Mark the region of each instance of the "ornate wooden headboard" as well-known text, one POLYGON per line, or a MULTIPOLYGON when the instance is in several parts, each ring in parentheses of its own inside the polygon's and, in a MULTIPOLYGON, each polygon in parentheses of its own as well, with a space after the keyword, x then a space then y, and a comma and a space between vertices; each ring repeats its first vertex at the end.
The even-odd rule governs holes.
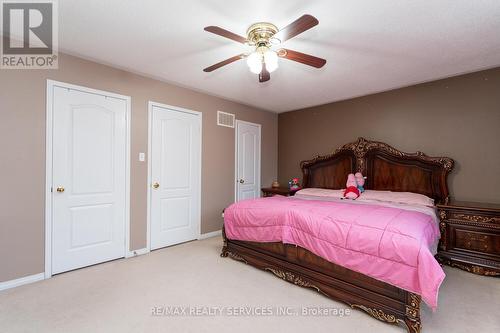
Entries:
POLYGON ((318 156, 310 160, 300 162, 303 175, 303 187, 338 189, 344 189, 348 173, 362 172, 367 178, 365 185, 365 189, 400 191, 419 193, 435 199, 436 203, 443 203, 448 201, 449 195, 447 177, 455 162, 451 158, 443 157, 430 157, 421 152, 413 153, 404 153, 382 142, 367 140, 359 137, 358 140, 344 145, 328 156, 318 156))

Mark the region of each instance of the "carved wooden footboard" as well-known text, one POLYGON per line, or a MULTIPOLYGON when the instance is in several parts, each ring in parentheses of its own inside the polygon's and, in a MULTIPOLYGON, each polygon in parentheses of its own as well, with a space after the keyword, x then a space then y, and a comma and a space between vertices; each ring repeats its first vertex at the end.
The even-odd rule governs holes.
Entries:
POLYGON ((272 273, 276 276, 286 281, 302 287, 310 288, 332 299, 346 303, 352 308, 362 310, 379 320, 387 323, 402 325, 411 333, 417 333, 421 331, 420 310, 421 297, 417 295, 329 262, 300 247, 288 244, 276 243, 259 243, 228 240, 223 229, 223 237, 224 241, 221 256, 234 259, 272 273))

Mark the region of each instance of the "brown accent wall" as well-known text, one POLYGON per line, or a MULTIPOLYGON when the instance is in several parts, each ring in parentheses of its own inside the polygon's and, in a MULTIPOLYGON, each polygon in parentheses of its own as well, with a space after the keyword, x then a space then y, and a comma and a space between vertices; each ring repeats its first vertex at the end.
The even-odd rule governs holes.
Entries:
POLYGON ((447 156, 456 160, 456 165, 449 179, 451 194, 455 199, 500 203, 500 68, 483 71, 348 100, 291 112, 279 114, 279 173, 279 181, 285 184, 292 176, 301 176, 299 161, 329 153, 343 144, 354 140, 359 136, 388 143, 403 151, 413 152, 418 150, 433 156, 447 156))
POLYGON ((148 119, 147 104, 149 100, 203 112, 202 200, 201 205, 202 233, 219 230, 222 223, 221 210, 233 201, 234 193, 234 129, 216 126, 216 110, 236 113, 238 119, 262 124, 262 184, 271 183, 277 176, 277 115, 264 111, 200 93, 71 56, 60 55, 59 70, 0 70, 0 282, 38 273, 44 272, 44 222, 45 174, 46 80, 51 79, 131 96, 132 105, 131 140, 131 250, 146 247, 147 166, 147 162, 138 162, 138 152, 147 152, 148 132, 148 119))

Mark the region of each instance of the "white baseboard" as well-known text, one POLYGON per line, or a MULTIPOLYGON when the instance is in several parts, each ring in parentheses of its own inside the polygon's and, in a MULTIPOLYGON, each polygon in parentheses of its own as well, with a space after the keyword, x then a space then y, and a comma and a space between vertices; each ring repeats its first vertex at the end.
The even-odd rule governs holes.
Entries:
POLYGON ((0 282, 0 291, 12 288, 31 283, 43 280, 45 277, 44 273, 39 273, 32 275, 23 277, 16 279, 3 282, 0 282))
POLYGON ((128 252, 125 257, 125 258, 129 258, 137 256, 146 254, 150 252, 150 250, 146 248, 142 248, 142 249, 133 250, 128 252))
POLYGON ((218 231, 208 232, 210 233, 201 234, 199 238, 197 239, 201 240, 205 239, 222 235, 222 230, 216 230, 218 231))

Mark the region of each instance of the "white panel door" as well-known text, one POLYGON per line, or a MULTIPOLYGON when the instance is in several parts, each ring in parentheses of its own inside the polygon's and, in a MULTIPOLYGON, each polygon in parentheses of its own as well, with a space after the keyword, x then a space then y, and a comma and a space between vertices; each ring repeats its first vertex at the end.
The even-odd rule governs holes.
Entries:
POLYGON ((261 137, 261 125, 241 121, 237 120, 236 123, 236 201, 260 197, 260 175, 261 137))
POLYGON ((53 204, 52 217, 52 273, 54 274, 122 257, 125 253, 126 200, 127 112, 126 100, 122 99, 55 86, 53 92, 53 169, 52 200, 53 204))
POLYGON ((200 219, 200 193, 201 185, 200 181, 201 165, 201 114, 186 112, 171 109, 157 105, 152 105, 151 114, 151 154, 150 158, 151 164, 150 210, 151 228, 150 233, 151 249, 156 249, 195 239, 199 237, 200 219))

